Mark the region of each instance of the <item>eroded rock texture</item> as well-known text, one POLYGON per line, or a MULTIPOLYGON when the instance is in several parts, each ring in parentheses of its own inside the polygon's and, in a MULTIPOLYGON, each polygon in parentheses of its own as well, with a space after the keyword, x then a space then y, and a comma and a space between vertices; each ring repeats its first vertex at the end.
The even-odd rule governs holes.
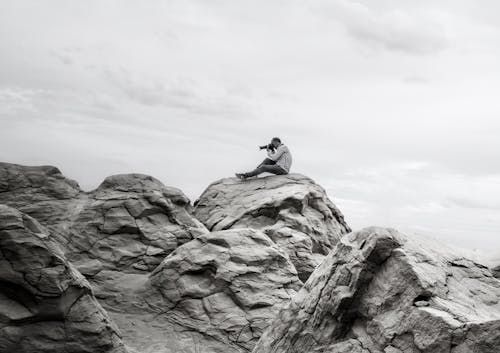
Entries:
MULTIPOLYGON (((90 282, 96 297, 125 333, 124 339, 133 352, 149 353, 174 352, 224 352, 225 345, 192 331, 186 332, 185 327, 163 318, 155 319, 157 312, 151 310, 144 300, 144 289, 150 273, 174 249, 200 235, 208 232, 201 222, 192 216, 189 201, 180 190, 166 186, 152 177, 139 174, 118 175, 106 178, 98 188, 90 192, 81 191, 77 183, 66 178, 54 166, 32 167, 0 163, 0 204, 6 204, 20 209, 30 214, 51 231, 51 235, 58 243, 68 259, 90 282)), ((60 338, 54 335, 54 344, 60 338)))
POLYGON ((171 252, 180 245, 206 232, 206 228, 190 214, 190 204, 186 196, 178 189, 166 186, 152 177, 140 174, 127 174, 109 177, 95 190, 87 194, 87 201, 73 219, 70 226, 70 236, 67 243, 68 257, 77 264, 84 274, 93 275, 101 269, 128 271, 152 271, 171 252))
POLYGON ((287 175, 258 178, 241 181, 234 178, 222 179, 210 185, 197 201, 194 214, 210 231, 244 228, 251 228, 261 230, 271 238, 279 247, 287 252, 298 272, 300 279, 305 281, 314 269, 323 259, 340 238, 344 234, 350 231, 341 213, 328 198, 323 188, 316 184, 310 179, 297 173, 287 175))
POLYGON ((82 192, 79 187, 77 182, 67 178, 62 175, 58 168, 51 166, 23 166, 15 164, 5 163, 0 163, 0 203, 6 204, 23 212, 38 220, 41 224, 50 229, 52 234, 56 237, 59 242, 65 242, 68 224, 71 212, 79 202, 79 198, 82 192))
POLYGON ((150 281, 151 291, 146 299, 150 305, 172 320, 191 330, 216 339, 227 344, 225 352, 239 352, 251 350, 271 319, 282 305, 289 302, 301 285, 294 267, 285 253, 278 248, 264 233, 251 229, 237 229, 215 232, 201 236, 178 248, 152 273, 150 281))
POLYGON ((52 231, 68 257, 85 276, 92 276, 104 269, 108 269, 132 272, 152 270, 162 261, 164 257, 178 246, 207 231, 205 227, 190 214, 190 204, 186 196, 178 189, 164 186, 161 182, 149 176, 138 174, 115 175, 107 178, 97 189, 87 193, 80 190, 77 183, 64 177, 57 168, 48 166, 30 167, 4 163, 0 163, 0 202, 20 210, 30 215, 52 231))
POLYGON ((378 228, 368 228, 343 237, 326 259, 317 269, 287 307, 281 310, 261 338, 253 352, 258 353, 284 352, 387 353, 467 353, 497 353, 500 346, 500 283, 486 267, 455 255, 439 244, 424 243, 406 237, 394 230, 378 228))
POLYGON ((493 273, 495 277, 500 278, 500 265, 498 266, 496 266, 492 268, 493 273))
POLYGON ((43 353, 64 352, 69 353, 92 352, 107 352, 126 353, 116 328, 92 294, 89 284, 77 270, 67 262, 62 252, 45 229, 34 219, 10 207, 0 204, 0 353, 43 353))
POLYGON ((500 278, 500 254, 495 254, 493 257, 492 255, 488 262, 491 268, 494 275, 498 278, 500 278))

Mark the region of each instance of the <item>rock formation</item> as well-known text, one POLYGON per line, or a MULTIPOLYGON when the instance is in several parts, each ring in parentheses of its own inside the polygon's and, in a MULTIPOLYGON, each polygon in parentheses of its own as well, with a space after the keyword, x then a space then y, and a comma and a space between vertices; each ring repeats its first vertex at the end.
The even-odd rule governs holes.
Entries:
POLYGON ((249 229, 238 229, 215 232, 201 236, 178 248, 152 273, 150 283, 156 294, 146 298, 149 304, 186 327, 225 342, 236 351, 251 350, 271 319, 282 305, 289 302, 301 286, 295 268, 286 255, 262 232, 249 229))
POLYGON ((32 167, 0 163, 0 203, 22 210, 36 218, 42 225, 51 230, 51 234, 73 265, 90 281, 96 297, 113 318, 126 330, 126 340, 143 353, 175 352, 178 347, 166 341, 165 337, 191 345, 196 349, 196 342, 202 342, 208 349, 224 346, 204 340, 202 335, 191 332, 184 334, 185 328, 172 322, 163 323, 161 329, 149 323, 153 315, 143 298, 143 290, 150 273, 171 252, 178 246, 200 235, 208 232, 202 224, 192 216, 189 201, 180 190, 165 186, 157 180, 149 176, 138 174, 117 175, 107 178, 97 189, 90 192, 81 191, 77 183, 64 177, 57 168, 48 166, 32 167), (162 342, 164 350, 156 349, 147 338, 148 329, 162 342), (144 331, 138 332, 129 326, 130 322, 143 327, 144 331), (142 317, 139 312, 145 313, 142 317))
POLYGON ((133 272, 142 271, 151 271, 162 261, 164 257, 178 246, 207 231, 203 225, 191 215, 189 200, 179 189, 167 187, 152 177, 140 174, 118 175, 106 178, 96 190, 86 193, 81 191, 77 183, 64 177, 57 168, 48 166, 29 167, 5 163, 0 163, 0 202, 20 210, 30 215, 52 231, 63 248, 68 258, 87 276, 92 276, 104 269, 108 269, 133 272))
POLYGON ((391 229, 369 228, 351 234, 340 212, 327 197, 324 190, 308 178, 297 174, 259 178, 249 180, 223 179, 210 185, 196 203, 194 210, 182 192, 146 175, 130 174, 108 177, 95 191, 83 192, 75 181, 65 178, 56 167, 30 167, 0 163, 0 205, 0 237, 0 353, 14 352, 211 353, 331 352, 340 353, 496 353, 500 344, 500 280, 494 277, 490 269, 456 254, 442 246, 407 237, 391 229), (122 339, 113 322, 120 328, 122 339))
POLYGON ((323 188, 316 184, 310 179, 297 173, 287 175, 258 178, 242 181, 233 178, 223 179, 211 184, 195 203, 194 215, 211 231, 242 228, 251 228, 261 230, 271 238, 278 246, 286 251, 297 269, 300 279, 305 281, 314 269, 342 236, 350 231, 342 214, 328 198, 323 188))
POLYGON ((368 228, 344 237, 312 275, 290 304, 279 312, 254 349, 253 353, 306 352, 408 353, 412 352, 445 353, 496 353, 500 344, 500 281, 492 276, 488 268, 448 252, 442 245, 424 244, 390 229, 368 228))
POLYGON ((79 198, 82 192, 77 182, 67 178, 62 175, 58 168, 51 166, 23 166, 15 164, 5 163, 0 163, 0 203, 8 205, 30 215, 51 231, 51 233, 61 243, 66 241, 66 233, 71 212, 79 202, 79 198))
POLYGON ((149 176, 138 174, 128 174, 109 177, 95 190, 85 195, 88 199, 71 221, 69 228, 70 236, 66 245, 68 257, 78 265, 86 275, 93 275, 101 269, 116 270, 131 272, 153 270, 171 252, 180 245, 198 236, 207 232, 204 226, 190 214, 189 200, 180 190, 165 186, 157 180, 149 176))
POLYGON ((92 294, 89 284, 77 270, 66 261, 63 253, 55 243, 53 237, 34 219, 8 206, 0 205, 0 353, 42 353, 65 352, 69 353, 100 352, 126 353, 118 332, 103 309, 92 294))
MULTIPOLYGON (((209 233, 205 226, 192 215, 189 201, 179 189, 166 187, 154 178, 139 174, 118 175, 107 178, 97 189, 90 192, 82 192, 76 183, 66 178, 54 167, 29 167, 1 164, 0 171, 9 176, 3 179, 0 202, 26 210, 51 230, 67 257, 90 281, 95 296, 120 328, 130 352, 153 353, 194 352, 201 353, 226 352, 249 352, 270 320, 281 306, 287 303, 301 286, 296 270, 288 255, 264 233, 256 229, 238 227, 234 229, 209 233), (172 284, 179 287, 172 291, 172 284)), ((303 226, 320 231, 328 228, 321 225, 318 213, 306 211, 305 215, 298 215, 294 222, 297 229, 300 221, 308 222, 303 226)), ((333 217, 331 209, 324 209, 325 217, 333 217)))

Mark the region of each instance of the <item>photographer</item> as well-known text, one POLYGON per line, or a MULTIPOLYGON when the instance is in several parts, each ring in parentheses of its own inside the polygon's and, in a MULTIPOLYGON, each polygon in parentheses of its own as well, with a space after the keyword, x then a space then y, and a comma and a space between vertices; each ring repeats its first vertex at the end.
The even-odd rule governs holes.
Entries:
POLYGON ((291 166, 292 161, 292 157, 288 147, 281 143, 281 141, 278 137, 274 137, 271 141, 271 143, 267 145, 258 147, 261 149, 266 149, 268 157, 254 170, 250 172, 244 173, 236 173, 236 177, 243 180, 250 177, 256 176, 262 173, 266 172, 278 175, 288 174, 291 166))

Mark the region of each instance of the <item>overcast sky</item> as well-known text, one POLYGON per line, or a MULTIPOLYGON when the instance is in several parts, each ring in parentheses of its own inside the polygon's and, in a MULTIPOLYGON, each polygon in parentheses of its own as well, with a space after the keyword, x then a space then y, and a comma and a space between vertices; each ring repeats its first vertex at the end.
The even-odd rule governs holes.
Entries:
POLYGON ((106 1, 47 1, 1 0, 0 11, 0 161, 32 165, 48 164, 58 166, 66 176, 76 179, 85 190, 95 189, 106 175, 130 172, 150 173, 167 185, 181 188, 193 201, 211 181, 250 169, 265 157, 256 147, 279 135, 295 157, 292 171, 305 174, 324 186, 354 229, 370 225, 391 226, 410 233, 425 233, 461 247, 500 252, 500 3, 495 0, 440 0, 218 1, 106 1))

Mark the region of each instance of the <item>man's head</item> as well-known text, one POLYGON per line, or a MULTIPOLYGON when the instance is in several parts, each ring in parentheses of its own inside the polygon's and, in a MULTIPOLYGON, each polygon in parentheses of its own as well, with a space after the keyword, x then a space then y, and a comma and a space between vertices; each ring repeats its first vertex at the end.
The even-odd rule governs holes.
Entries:
POLYGON ((271 143, 276 149, 281 143, 281 142, 280 138, 276 137, 273 137, 271 141, 271 143))

